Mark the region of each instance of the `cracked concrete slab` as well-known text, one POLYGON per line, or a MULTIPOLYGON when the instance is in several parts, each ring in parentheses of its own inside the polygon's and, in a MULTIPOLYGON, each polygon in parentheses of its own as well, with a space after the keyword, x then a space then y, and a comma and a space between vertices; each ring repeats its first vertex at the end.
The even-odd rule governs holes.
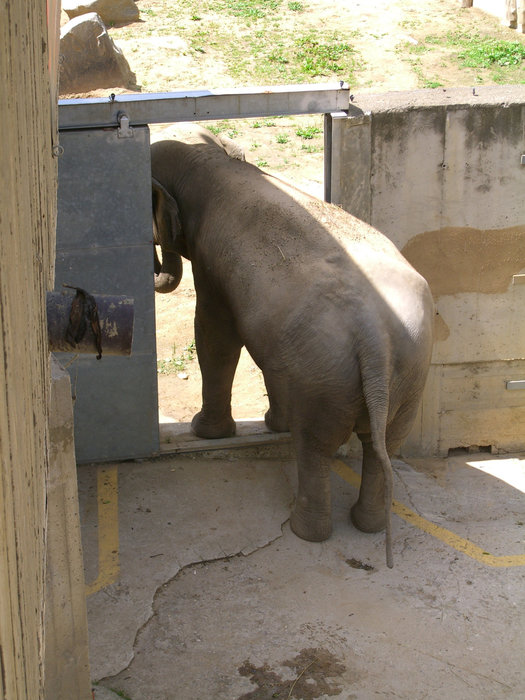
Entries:
MULTIPOLYGON (((461 456, 447 460, 395 461, 395 500, 432 526, 425 531, 403 518, 393 516, 394 570, 386 569, 383 534, 366 535, 349 525, 348 513, 358 489, 338 473, 332 475, 334 534, 326 543, 307 543, 292 535, 287 522, 294 486, 293 462, 238 454, 226 459, 176 457, 156 462, 119 465, 120 574, 117 581, 89 598, 92 676, 103 686, 121 691, 132 700, 191 700, 198 697, 220 700, 259 700, 273 698, 369 698, 376 695, 417 698, 521 698, 525 679, 524 665, 525 596, 524 497, 520 490, 471 465, 485 457, 461 456), (493 564, 484 563, 484 552, 493 564)), ((92 514, 86 518, 92 498, 93 467, 80 472, 87 560, 97 555, 89 541, 95 534, 92 514)), ((515 457, 518 470, 525 468, 525 460, 515 457)), ((356 459, 344 460, 357 469, 356 459)))
MULTIPOLYGON (((99 678, 117 673, 132 660, 135 635, 152 615, 152 601, 158 588, 173 578, 188 564, 219 559, 242 553, 246 555, 281 536, 281 524, 288 518, 292 497, 292 488, 287 475, 292 465, 258 460, 251 462, 223 459, 202 460, 190 457, 118 465, 118 521, 108 525, 119 530, 119 580, 88 597, 88 617, 90 633, 90 660, 93 678, 99 678)), ((96 467, 79 467, 79 492, 87 583, 95 578, 100 559, 97 546, 100 523, 97 518, 96 467)), ((109 469, 112 465, 103 465, 100 469, 109 469)))

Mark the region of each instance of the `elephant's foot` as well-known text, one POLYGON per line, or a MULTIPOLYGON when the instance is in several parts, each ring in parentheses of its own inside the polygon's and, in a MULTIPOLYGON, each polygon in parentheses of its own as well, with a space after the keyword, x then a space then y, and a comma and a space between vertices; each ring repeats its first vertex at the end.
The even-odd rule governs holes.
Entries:
POLYGON ((264 418, 266 426, 273 432, 289 432, 289 427, 287 422, 284 418, 275 416, 275 415, 270 408, 266 413, 264 418))
POLYGON ((365 533, 372 533, 384 530, 386 525, 386 518, 384 508, 366 508, 358 502, 351 508, 350 515, 351 521, 356 528, 365 533))
POLYGON ((236 425, 234 420, 230 417, 219 422, 216 420, 213 421, 206 418, 201 411, 195 415, 192 421, 191 426, 192 431, 196 436, 207 439, 214 439, 232 437, 236 432, 236 425))
POLYGON ((302 539, 313 542, 320 542, 329 538, 332 532, 332 519, 330 514, 321 516, 296 505, 291 515, 290 521, 291 529, 296 535, 302 539))

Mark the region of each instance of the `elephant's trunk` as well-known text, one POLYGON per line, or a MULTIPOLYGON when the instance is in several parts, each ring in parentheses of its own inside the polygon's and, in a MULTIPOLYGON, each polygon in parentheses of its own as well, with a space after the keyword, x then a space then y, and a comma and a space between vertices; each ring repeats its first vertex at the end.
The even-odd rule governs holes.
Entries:
POLYGON ((183 269, 181 256, 177 253, 163 251, 162 256, 162 265, 159 261, 155 250, 155 274, 154 279, 155 291, 161 293, 169 293, 176 289, 180 282, 182 275, 183 269))
POLYGON ((178 207, 175 200, 159 181, 152 177, 153 234, 153 243, 160 246, 162 253, 162 263, 158 260, 157 250, 154 246, 155 255, 154 259, 155 265, 155 291, 161 293, 170 293, 179 285, 183 271, 181 255, 178 251, 176 242, 181 236, 181 225, 178 207))

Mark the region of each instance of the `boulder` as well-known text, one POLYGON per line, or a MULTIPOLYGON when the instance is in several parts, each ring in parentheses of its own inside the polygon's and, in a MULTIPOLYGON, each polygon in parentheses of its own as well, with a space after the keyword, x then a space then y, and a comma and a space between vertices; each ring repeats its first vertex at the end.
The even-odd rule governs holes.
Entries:
POLYGON ((93 12, 98 14, 107 26, 114 24, 125 24, 139 20, 139 10, 133 0, 62 0, 62 10, 66 12, 69 18, 72 19, 81 15, 93 12))
POLYGON ((86 92, 101 88, 119 87, 132 88, 136 86, 136 78, 123 54, 110 37, 102 20, 96 13, 88 13, 72 20, 62 27, 60 35, 60 94, 86 92))

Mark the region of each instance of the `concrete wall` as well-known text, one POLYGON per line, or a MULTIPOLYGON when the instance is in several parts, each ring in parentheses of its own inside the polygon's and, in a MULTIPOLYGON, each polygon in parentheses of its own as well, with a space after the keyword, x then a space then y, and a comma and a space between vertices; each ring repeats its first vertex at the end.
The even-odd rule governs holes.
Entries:
POLYGON ((49 422, 49 446, 50 462, 47 483, 47 543, 44 629, 45 633, 45 666, 44 700, 92 700, 89 670, 86 594, 80 527, 74 436, 73 405, 71 399, 71 385, 68 373, 59 364, 56 359, 51 357, 51 394, 49 422))
POLYGON ((450 448, 478 445, 506 451, 525 449, 525 389, 515 390, 512 381, 525 380, 525 162, 525 87, 506 88, 453 89, 365 96, 352 104, 349 118, 338 115, 333 119, 332 201, 367 221, 389 236, 430 283, 436 304, 435 343, 432 364, 419 419, 405 447, 406 454, 446 454, 450 448))
MULTIPOLYGON (((52 153, 56 140, 56 90, 59 1, 39 0, 28 3, 17 0, 4 0, 0 5, 0 123, 3 129, 0 144, 0 591, 0 698, 12 700, 39 700, 44 697, 46 635, 44 622, 46 566, 46 546, 54 540, 56 548, 48 558, 48 563, 57 561, 58 548, 64 548, 59 531, 47 518, 48 476, 59 461, 64 475, 63 451, 56 441, 60 419, 56 392, 51 392, 46 316, 46 292, 53 287, 55 248, 57 165, 52 153), (50 415, 55 416, 51 431, 49 423, 50 415), (46 541, 50 528, 55 536, 46 541)), ((72 509, 64 506, 65 498, 50 491, 56 512, 64 518, 70 531, 72 509)), ((83 692, 54 693, 46 698, 57 700, 77 700, 91 697, 88 683, 83 692)), ((57 629, 59 642, 70 639, 64 632, 78 621, 70 615, 57 629)), ((48 569, 48 579, 58 602, 60 591, 55 570, 48 569)), ((61 675, 66 667, 57 657, 52 671, 61 675)), ((78 574, 68 566, 63 576, 78 574)), ((77 645, 69 651, 75 655, 80 649, 77 645)))

